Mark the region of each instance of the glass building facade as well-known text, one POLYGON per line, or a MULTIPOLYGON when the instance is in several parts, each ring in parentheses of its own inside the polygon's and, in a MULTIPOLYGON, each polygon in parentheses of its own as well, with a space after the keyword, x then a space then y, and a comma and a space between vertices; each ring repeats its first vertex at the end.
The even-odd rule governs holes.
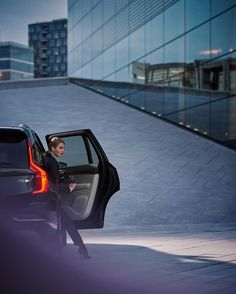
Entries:
POLYGON ((0 80, 10 80, 29 79, 33 78, 34 65, 33 64, 33 48, 27 46, 12 42, 0 42, 0 80))
POLYGON ((29 38, 29 45, 34 48, 34 77, 37 78, 56 77, 67 76, 67 19, 58 19, 50 22, 46 22, 31 24, 28 26, 29 38))
POLYGON ((236 0, 110 0, 68 0, 68 72, 73 81, 158 117, 165 119, 202 135, 206 136, 231 147, 236 148, 236 0))

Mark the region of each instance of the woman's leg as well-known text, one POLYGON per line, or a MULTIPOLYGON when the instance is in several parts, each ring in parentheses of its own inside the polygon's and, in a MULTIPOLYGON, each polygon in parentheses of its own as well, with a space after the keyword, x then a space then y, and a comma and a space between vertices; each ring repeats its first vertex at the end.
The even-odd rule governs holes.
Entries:
POLYGON ((86 247, 80 235, 73 222, 63 208, 61 210, 61 226, 62 230, 66 230, 70 236, 73 241, 75 245, 79 247, 79 251, 82 255, 85 258, 89 258, 88 252, 86 247))

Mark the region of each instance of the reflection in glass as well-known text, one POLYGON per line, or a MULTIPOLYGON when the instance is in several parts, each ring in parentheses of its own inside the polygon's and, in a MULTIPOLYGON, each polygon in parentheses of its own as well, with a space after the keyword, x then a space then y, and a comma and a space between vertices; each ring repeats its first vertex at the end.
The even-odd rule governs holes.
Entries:
POLYGON ((92 78, 96 80, 102 79, 103 77, 103 66, 104 64, 103 55, 99 55, 97 58, 92 61, 92 78))
POLYGON ((150 21, 145 25, 146 27, 146 53, 148 53, 153 50, 154 50, 160 46, 163 45, 164 41, 163 36, 164 38, 163 21, 163 14, 161 14, 159 15, 150 21))
POLYGON ((184 37, 178 39, 164 47, 165 52, 164 55, 164 61, 165 65, 163 69, 164 69, 164 77, 163 84, 166 86, 170 86, 181 87, 183 82, 183 74, 185 67, 185 51, 184 44, 185 46, 184 37))
POLYGON ((233 6, 234 5, 236 5, 236 1, 234 0, 211 0, 211 16, 213 16, 224 11, 224 10, 229 8, 233 6))
POLYGON ((227 141, 228 145, 233 147, 233 145, 235 149, 236 147, 236 96, 230 98, 229 103, 229 111, 230 111, 228 115, 229 120, 228 125, 229 125, 228 132, 228 139, 227 141))
POLYGON ((211 130, 210 135, 217 139, 222 141, 229 140, 230 134, 229 128, 230 124, 229 117, 231 116, 230 101, 232 99, 222 99, 224 100, 216 101, 211 104, 211 130))
POLYGON ((236 54, 232 55, 234 56, 232 60, 231 59, 230 70, 229 83, 230 91, 234 93, 236 93, 236 54))
POLYGON ((164 91, 163 87, 154 86, 154 87, 145 89, 145 99, 146 101, 145 110, 150 112, 153 114, 161 116, 164 112, 165 111, 164 98, 164 91))
POLYGON ((210 125, 211 109, 211 105, 210 103, 198 106, 191 108, 185 111, 185 123, 184 125, 188 128, 193 130, 197 132, 200 132, 206 135, 210 135, 210 129, 211 123, 210 125))
POLYGON ((130 37, 130 60, 131 62, 136 60, 145 55, 145 41, 146 43, 145 36, 145 28, 144 26, 139 29, 131 34, 130 37))
POLYGON ((104 52, 104 77, 108 76, 109 75, 115 71, 115 49, 116 48, 112 47, 111 48, 104 52))
POLYGON ((128 66, 124 68, 115 73, 115 81, 118 82, 129 82, 130 78, 129 66, 128 66))
POLYGON ((163 83, 164 77, 164 72, 163 68, 164 60, 164 52, 163 47, 159 49, 150 54, 148 54, 145 58, 147 66, 145 77, 146 78, 145 83, 150 85, 157 84, 157 85, 163 83))
POLYGON ((210 27, 209 23, 207 23, 190 32, 186 35, 186 62, 188 63, 192 63, 196 61, 203 63, 207 62, 210 58, 211 51, 210 50, 210 27))
POLYGON ((187 31, 199 25, 203 22, 210 18, 210 0, 187 0, 186 3, 186 31, 187 31))
POLYGON ((201 91, 201 89, 212 89, 212 76, 208 68, 207 62, 209 62, 211 57, 210 44, 210 30, 209 23, 207 23, 192 31, 186 35, 186 70, 184 75, 186 90, 186 107, 196 105, 205 102, 209 101, 211 93, 206 91, 201 91), (189 88, 197 89, 195 90, 190 90, 189 88))
POLYGON ((184 28, 185 17, 184 13, 185 9, 184 8, 184 0, 180 0, 165 11, 164 12, 164 41, 167 42, 179 36, 184 33, 185 27, 184 28))
POLYGON ((229 53, 236 49, 236 8, 233 9, 213 19, 211 23, 211 44, 212 58, 217 57, 217 56, 229 53))
POLYGON ((140 109, 144 110, 146 109, 145 100, 145 93, 143 89, 141 90, 140 90, 131 94, 130 95, 130 103, 136 107, 140 109))
POLYGON ((91 70, 91 63, 90 63, 86 65, 82 68, 82 74, 84 78, 90 79, 91 77, 91 73, 92 75, 91 70))
POLYGON ((121 68, 129 63, 129 37, 127 37, 115 45, 115 66, 116 70, 121 68))

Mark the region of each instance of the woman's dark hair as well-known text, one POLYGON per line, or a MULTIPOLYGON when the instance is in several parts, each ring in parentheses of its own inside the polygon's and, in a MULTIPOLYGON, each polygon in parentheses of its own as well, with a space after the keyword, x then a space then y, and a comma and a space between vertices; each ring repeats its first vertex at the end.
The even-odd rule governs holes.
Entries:
POLYGON ((52 147, 56 148, 60 143, 63 143, 65 146, 65 143, 62 139, 57 137, 54 137, 50 139, 49 146, 49 150, 52 151, 52 147))

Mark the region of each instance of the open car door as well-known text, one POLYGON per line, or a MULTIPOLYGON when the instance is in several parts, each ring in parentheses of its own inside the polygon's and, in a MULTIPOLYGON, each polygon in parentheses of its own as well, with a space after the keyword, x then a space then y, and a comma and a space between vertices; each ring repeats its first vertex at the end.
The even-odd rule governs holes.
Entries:
POLYGON ((90 129, 85 129, 84 130, 80 130, 56 133, 47 135, 46 137, 47 145, 53 137, 60 137, 65 143, 65 151, 63 157, 59 157, 60 168, 60 172, 64 178, 73 177, 73 179, 77 184, 76 189, 72 192, 63 195, 63 204, 68 214, 74 222, 77 228, 80 229, 101 228, 104 224, 104 218, 106 206, 111 196, 118 191, 120 187, 118 174, 115 168, 108 160, 101 146, 90 129))

